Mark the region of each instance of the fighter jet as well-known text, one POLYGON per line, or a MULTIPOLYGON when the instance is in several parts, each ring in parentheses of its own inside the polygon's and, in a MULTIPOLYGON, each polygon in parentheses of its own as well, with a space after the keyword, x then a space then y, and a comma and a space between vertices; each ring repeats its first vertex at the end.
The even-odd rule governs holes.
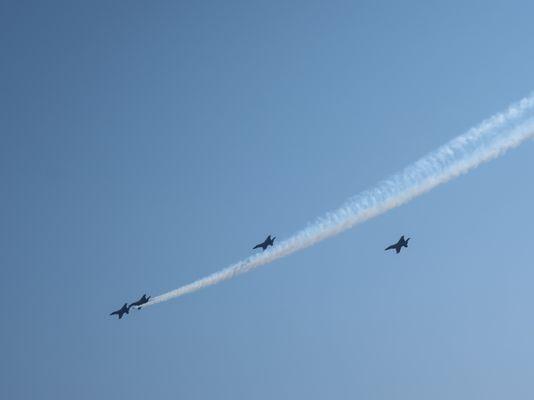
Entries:
POLYGON ((129 314, 129 308, 127 303, 125 303, 122 308, 118 310, 111 313, 110 315, 118 315, 118 319, 120 319, 122 318, 124 314, 129 314))
POLYGON ((277 237, 272 237, 272 239, 270 234, 265 240, 263 243, 257 244, 257 245, 253 247, 253 249, 260 248, 262 248, 264 252, 269 246, 273 246, 273 243, 276 238, 277 237))
POLYGON ((130 308, 133 306, 137 308, 137 309, 141 309, 142 308, 141 306, 149 301, 149 300, 151 296, 146 297, 146 294, 142 294, 144 295, 137 301, 130 304, 129 307, 130 308))
POLYGON ((402 247, 408 247, 408 242, 410 239, 411 238, 405 239, 404 236, 401 236, 401 237, 397 243, 390 246, 385 249, 386 251, 391 249, 395 249, 397 254, 400 252, 402 247))

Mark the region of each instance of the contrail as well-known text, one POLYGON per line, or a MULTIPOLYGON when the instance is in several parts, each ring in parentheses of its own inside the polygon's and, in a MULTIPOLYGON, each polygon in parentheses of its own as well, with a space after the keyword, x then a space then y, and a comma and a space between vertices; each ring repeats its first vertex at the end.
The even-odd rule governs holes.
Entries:
POLYGON ((172 291, 163 294, 154 298, 142 307, 160 303, 226 280, 308 247, 401 205, 448 181, 477 167, 481 164, 496 158, 534 136, 534 94, 512 105, 504 112, 497 114, 420 159, 400 172, 379 183, 373 188, 351 198, 336 210, 329 212, 279 244, 261 253, 253 255, 226 268, 172 291))

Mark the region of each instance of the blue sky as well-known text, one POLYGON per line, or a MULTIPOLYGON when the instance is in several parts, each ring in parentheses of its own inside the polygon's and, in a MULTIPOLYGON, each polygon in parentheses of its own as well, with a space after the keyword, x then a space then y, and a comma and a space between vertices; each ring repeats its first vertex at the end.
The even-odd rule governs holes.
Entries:
POLYGON ((157 2, 145 3, 4 2, 0 7, 2 62, 0 176, 2 187, 0 242, 2 319, 0 397, 12 399, 176 398, 197 399, 313 399, 336 398, 387 399, 481 399, 530 398, 534 392, 534 341, 532 244, 533 164, 534 147, 532 142, 402 207, 335 238, 236 279, 115 321, 107 313, 147 292, 155 296, 220 269, 251 254, 251 247, 270 233, 284 239, 310 221, 534 90, 533 5, 529 2, 245 2, 157 2), (412 236, 409 250, 396 256, 382 250, 402 234, 412 236))

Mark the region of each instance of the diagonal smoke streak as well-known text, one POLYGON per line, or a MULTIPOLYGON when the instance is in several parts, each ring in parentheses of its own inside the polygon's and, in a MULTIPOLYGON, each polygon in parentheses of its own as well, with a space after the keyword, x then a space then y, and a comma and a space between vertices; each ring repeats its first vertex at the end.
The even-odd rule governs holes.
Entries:
POLYGON ((348 200, 344 205, 320 218, 292 236, 266 251, 249 257, 215 273, 172 291, 153 298, 145 307, 169 300, 231 278, 313 245, 318 242, 342 232, 358 224, 399 206, 452 179, 467 172, 483 163, 498 157, 510 149, 517 147, 523 142, 534 137, 534 94, 512 105, 505 112, 497 114, 420 159, 400 172, 381 182, 373 188, 363 192, 348 200))

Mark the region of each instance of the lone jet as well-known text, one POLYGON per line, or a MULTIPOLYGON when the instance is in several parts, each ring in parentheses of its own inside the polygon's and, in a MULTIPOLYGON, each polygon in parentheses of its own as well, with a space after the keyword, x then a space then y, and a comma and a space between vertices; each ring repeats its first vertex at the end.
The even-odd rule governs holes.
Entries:
POLYGON ((385 249, 386 251, 388 250, 395 249, 397 254, 400 252, 402 247, 408 247, 408 242, 410 239, 411 238, 405 239, 404 236, 401 236, 401 237, 397 243, 390 246, 385 249))
POLYGON ((273 243, 276 238, 277 237, 272 237, 272 239, 270 234, 265 240, 263 243, 257 244, 257 245, 253 247, 253 249, 260 248, 262 248, 264 252, 269 246, 273 246, 273 243))
POLYGON ((110 315, 118 315, 118 319, 120 319, 122 318, 124 314, 129 314, 129 308, 127 303, 125 303, 122 307, 122 308, 118 310, 111 313, 110 315))
POLYGON ((130 308, 133 306, 137 307, 137 309, 141 309, 142 308, 141 306, 149 301, 149 300, 151 296, 146 297, 146 294, 142 294, 144 295, 137 301, 130 304, 128 308, 130 308))

